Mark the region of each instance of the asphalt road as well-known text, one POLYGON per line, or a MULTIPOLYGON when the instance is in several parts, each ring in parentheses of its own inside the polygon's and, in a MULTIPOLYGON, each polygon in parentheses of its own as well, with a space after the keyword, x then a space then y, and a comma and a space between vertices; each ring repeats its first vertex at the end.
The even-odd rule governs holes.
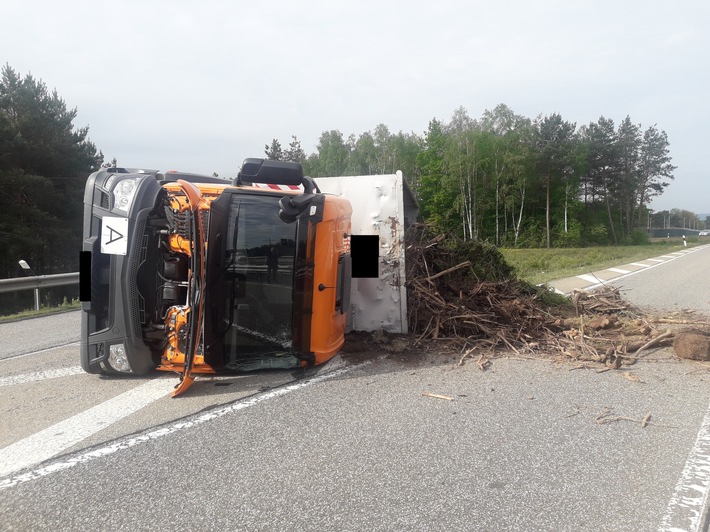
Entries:
POLYGON ((27 353, 78 342, 80 337, 80 314, 78 310, 49 316, 6 323, 0 325, 3 334, 0 346, 0 359, 10 358, 27 353))
MULTIPOLYGON (((656 361, 631 366, 632 381, 623 371, 599 373, 544 361, 499 360, 485 373, 474 364, 457 367, 457 357, 436 354, 386 355, 378 352, 338 357, 317 371, 294 373, 282 371, 197 381, 186 395, 172 400, 165 395, 176 379, 171 376, 152 376, 147 379, 104 379, 78 372, 78 345, 71 345, 75 313, 0 326, 0 468, 7 472, 0 477, 0 530, 434 530, 701 530, 710 474, 710 390, 708 368, 696 363, 675 361, 664 351, 653 354, 656 361), (52 327, 61 332, 62 347, 48 350, 44 339, 52 327), (645 429, 639 422, 649 413, 652 417, 645 429)), ((678 274, 693 272, 687 255, 666 264, 678 274)), ((625 287, 661 267, 621 279, 625 287)), ((691 291, 710 294, 708 284, 695 279, 691 291)))
POLYGON ((666 311, 680 311, 689 310, 710 316, 710 246, 705 245, 675 260, 658 263, 641 274, 629 275, 613 280, 611 284, 620 288, 625 298, 637 305, 655 309, 662 309, 666 311))

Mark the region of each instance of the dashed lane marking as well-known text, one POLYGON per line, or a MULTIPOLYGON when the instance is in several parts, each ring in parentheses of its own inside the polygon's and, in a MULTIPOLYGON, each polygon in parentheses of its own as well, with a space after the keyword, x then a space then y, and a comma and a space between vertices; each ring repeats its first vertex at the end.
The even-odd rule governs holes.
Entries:
POLYGON ((27 383, 37 381, 62 377, 65 377, 83 373, 83 369, 79 366, 73 367, 61 368, 36 372, 27 374, 23 374, 0 378, 0 387, 27 383))
MULTIPOLYGON (((676 257, 672 257, 667 260, 657 259, 642 259, 653 263, 655 264, 631 263, 632 264, 643 267, 643 269, 636 270, 605 281, 598 279, 592 275, 585 274, 576 277, 591 283, 593 284, 582 289, 589 291, 613 282, 616 282, 625 278, 672 261, 681 258, 678 256, 676 257)), ((685 254, 698 251, 706 248, 708 246, 695 247, 683 253, 685 254)))
POLYGON ((608 268, 608 270, 617 273, 624 274, 631 273, 629 272, 631 271, 620 268, 612 267, 613 268, 608 268))

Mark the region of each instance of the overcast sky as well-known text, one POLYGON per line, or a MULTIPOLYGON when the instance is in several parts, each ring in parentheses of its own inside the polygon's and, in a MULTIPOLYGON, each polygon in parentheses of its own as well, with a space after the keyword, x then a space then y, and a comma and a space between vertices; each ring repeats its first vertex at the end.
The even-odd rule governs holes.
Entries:
POLYGON ((391 130, 423 134, 432 118, 448 121, 457 107, 463 106, 474 119, 501 102, 528 118, 556 113, 579 126, 607 116, 619 124, 627 115, 644 129, 655 124, 668 134, 676 179, 652 206, 655 210, 679 208, 710 214, 710 183, 708 167, 710 72, 710 0, 681 0, 558 0, 314 1, 172 0, 106 1, 3 0, 1 8, 0 59, 22 75, 30 73, 58 91, 70 107, 79 109, 75 127, 89 126, 89 136, 109 161, 113 156, 123 165, 234 176, 243 158, 264 156, 264 145, 277 137, 285 147, 296 134, 308 154, 314 152, 320 133, 333 129, 357 136, 383 122, 391 130))

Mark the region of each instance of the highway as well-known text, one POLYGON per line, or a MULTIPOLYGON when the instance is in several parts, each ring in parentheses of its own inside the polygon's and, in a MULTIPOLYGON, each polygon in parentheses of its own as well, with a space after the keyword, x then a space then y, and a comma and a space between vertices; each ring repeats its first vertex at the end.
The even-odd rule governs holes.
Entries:
MULTIPOLYGON (((654 353, 654 361, 631 366, 633 381, 619 371, 571 370, 572 366, 541 360, 499 359, 485 372, 472 363, 458 367, 458 356, 433 352, 398 355, 377 352, 339 356, 318 370, 200 378, 183 397, 167 397, 178 378, 157 373, 146 378, 106 378, 82 373, 78 367, 79 312, 74 312, 0 325, 0 530, 576 530, 702 530, 710 482, 710 374, 703 364, 674 360, 666 350, 654 353), (652 421, 644 428, 639 421, 649 413, 652 421), (620 419, 599 424, 601 415, 620 419)), ((666 309, 702 307, 710 297, 709 277, 698 273, 710 257, 710 246, 619 279, 634 304, 647 305, 670 279, 680 279, 661 300, 666 309)))

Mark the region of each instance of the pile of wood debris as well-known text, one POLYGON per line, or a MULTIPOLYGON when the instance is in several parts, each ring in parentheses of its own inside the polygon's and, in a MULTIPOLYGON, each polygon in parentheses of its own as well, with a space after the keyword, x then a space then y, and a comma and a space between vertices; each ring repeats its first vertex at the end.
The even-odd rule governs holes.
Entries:
POLYGON ((515 278, 512 270, 495 247, 484 243, 456 242, 432 235, 424 225, 416 224, 408 230, 406 241, 409 330, 418 346, 434 343, 437 349, 455 349, 461 354, 459 363, 472 358, 483 369, 491 359, 512 352, 518 357, 553 358, 617 369, 623 365, 629 365, 646 356, 655 348, 672 346, 676 333, 668 327, 689 321, 652 318, 625 301, 617 288, 605 287, 592 292, 578 291, 573 294, 571 305, 550 305, 550 294, 545 287, 536 287, 515 278))

